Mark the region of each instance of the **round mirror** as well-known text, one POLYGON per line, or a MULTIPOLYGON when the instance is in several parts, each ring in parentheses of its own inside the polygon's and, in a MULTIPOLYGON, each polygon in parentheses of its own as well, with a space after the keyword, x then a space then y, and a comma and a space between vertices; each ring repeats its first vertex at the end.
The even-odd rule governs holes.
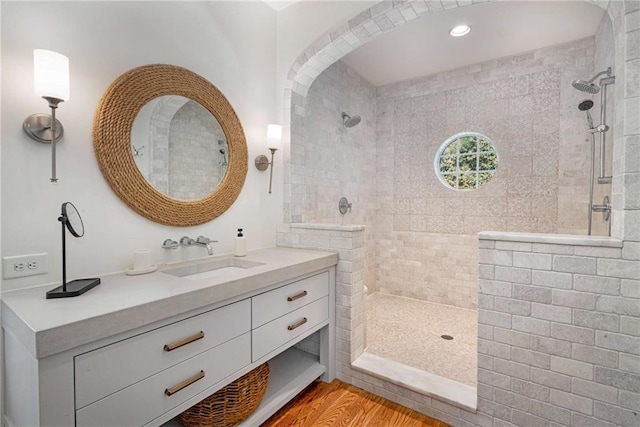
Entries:
POLYGON ((178 95, 167 95, 153 99, 141 108, 134 121, 131 136, 134 159, 138 168, 147 181, 157 190, 170 197, 183 200, 197 199, 205 196, 213 191, 221 181, 227 170, 227 147, 225 135, 219 123, 211 113, 197 102, 178 95))
POLYGON ((205 223, 225 212, 237 198, 245 181, 248 164, 248 154, 245 136, 237 115, 224 95, 212 84, 201 76, 186 69, 171 65, 155 64, 135 68, 118 77, 105 92, 96 111, 93 130, 94 150, 102 173, 114 192, 129 206, 144 217, 162 224, 178 226, 191 226, 205 223), (163 129, 165 141, 175 140, 175 153, 167 152, 165 156, 167 167, 157 174, 165 177, 166 185, 161 183, 159 177, 153 176, 155 159, 149 152, 160 151, 164 148, 151 144, 147 134, 140 142, 133 134, 154 132, 149 128, 138 128, 134 121, 148 121, 159 104, 163 104, 159 109, 167 108, 173 112, 164 114, 172 119, 163 129), (179 141, 201 139, 209 158, 193 153, 194 147, 183 145, 179 141), (204 109, 210 117, 197 125, 185 122, 181 116, 195 116, 197 110, 204 109), (174 153, 180 165, 175 172, 171 170, 174 153), (193 132, 195 128, 208 128, 207 133, 193 132), (208 171, 200 170, 196 163, 206 164, 208 171), (172 189, 170 183, 173 175, 177 184, 172 189), (191 176, 183 178, 184 171, 189 171, 191 176), (143 164, 146 155, 148 164, 143 164))
POLYGON ((73 204, 69 202, 63 203, 61 208, 63 220, 67 228, 72 235, 78 238, 84 236, 84 228, 83 223, 81 217, 79 213, 73 204))

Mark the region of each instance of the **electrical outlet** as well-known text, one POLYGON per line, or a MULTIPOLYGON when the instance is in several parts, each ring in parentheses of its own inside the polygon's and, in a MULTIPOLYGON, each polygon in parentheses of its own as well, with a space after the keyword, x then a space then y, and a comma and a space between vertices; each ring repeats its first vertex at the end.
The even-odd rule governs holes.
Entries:
POLYGON ((3 257, 3 278, 7 279, 30 276, 39 275, 47 273, 47 253, 41 253, 39 254, 31 254, 27 255, 3 257))

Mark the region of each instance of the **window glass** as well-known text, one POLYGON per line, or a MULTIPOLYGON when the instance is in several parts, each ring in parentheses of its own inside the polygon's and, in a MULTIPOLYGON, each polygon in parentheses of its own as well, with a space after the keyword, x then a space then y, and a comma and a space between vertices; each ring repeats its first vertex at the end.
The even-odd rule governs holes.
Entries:
POLYGON ((464 132, 452 136, 443 143, 436 156, 434 163, 437 176, 444 185, 455 190, 473 190, 487 183, 494 175, 498 166, 498 154, 494 145, 486 136, 471 132, 464 132))

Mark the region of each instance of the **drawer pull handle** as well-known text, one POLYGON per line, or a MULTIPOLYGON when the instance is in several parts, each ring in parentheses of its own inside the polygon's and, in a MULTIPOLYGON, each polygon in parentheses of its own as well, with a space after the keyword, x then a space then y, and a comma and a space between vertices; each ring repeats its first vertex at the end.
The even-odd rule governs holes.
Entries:
POLYGON ((305 317, 299 321, 287 327, 289 331, 291 331, 306 323, 307 323, 308 319, 305 317))
POLYGON ((308 292, 305 290, 300 293, 293 296, 287 297, 287 301, 290 302, 294 301, 298 299, 308 295, 308 292))
POLYGON ((192 377, 170 388, 165 389, 164 393, 168 396, 171 396, 176 393, 205 377, 205 372, 201 370, 199 373, 192 377))
POLYGON ((169 352, 186 345, 196 341, 204 338, 205 336, 204 332, 200 330, 200 332, 194 335, 173 343, 164 345, 164 351, 169 352))

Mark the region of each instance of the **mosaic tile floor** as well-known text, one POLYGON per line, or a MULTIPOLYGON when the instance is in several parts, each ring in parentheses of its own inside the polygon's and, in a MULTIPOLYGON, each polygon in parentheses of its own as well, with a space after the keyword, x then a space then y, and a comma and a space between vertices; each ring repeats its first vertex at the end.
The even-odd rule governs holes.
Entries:
POLYGON ((385 358, 475 387, 477 383, 477 311, 421 301, 413 299, 378 293, 374 293, 367 297, 366 306, 367 325, 366 336, 366 351, 385 358), (441 335, 453 336, 452 340, 444 340, 441 335))

